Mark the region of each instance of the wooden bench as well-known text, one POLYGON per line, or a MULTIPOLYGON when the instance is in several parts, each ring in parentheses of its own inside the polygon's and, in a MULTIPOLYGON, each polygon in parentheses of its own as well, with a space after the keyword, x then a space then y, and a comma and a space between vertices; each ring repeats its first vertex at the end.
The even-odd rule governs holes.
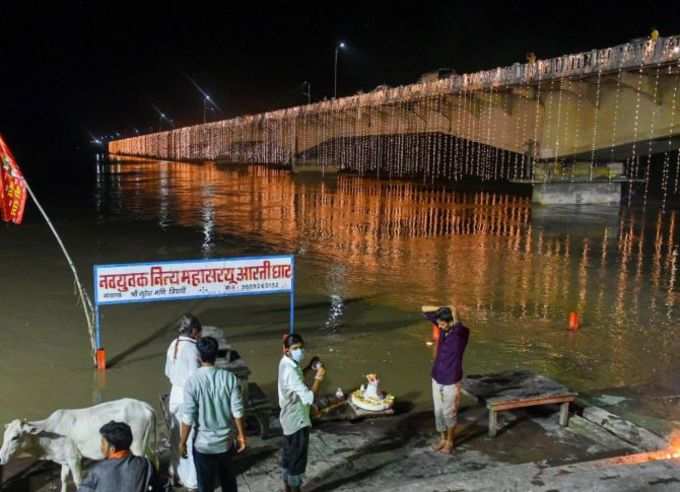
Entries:
POLYGON ((504 411, 533 406, 557 404, 560 404, 559 419, 559 424, 564 427, 568 425, 569 409, 570 403, 574 401, 577 395, 576 393, 559 394, 539 396, 528 398, 511 399, 501 398, 492 398, 486 401, 486 406, 489 411, 489 426, 488 435, 495 438, 498 428, 498 413, 504 411))
POLYGON ((462 381, 463 391, 485 405, 489 411, 489 428, 488 433, 490 437, 495 437, 499 428, 498 417, 499 412, 534 406, 560 404, 559 421, 560 425, 565 427, 568 423, 569 411, 569 404, 575 400, 577 393, 571 392, 564 386, 544 376, 539 375, 527 370, 518 370, 493 374, 468 376, 462 381))

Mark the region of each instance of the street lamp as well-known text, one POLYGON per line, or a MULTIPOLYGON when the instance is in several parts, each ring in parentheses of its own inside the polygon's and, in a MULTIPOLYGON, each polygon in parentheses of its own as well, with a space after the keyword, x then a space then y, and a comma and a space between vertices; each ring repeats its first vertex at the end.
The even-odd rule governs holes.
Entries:
POLYGON ((159 131, 162 131, 162 124, 164 120, 171 126, 174 127, 174 123, 172 119, 171 119, 163 112, 156 106, 152 104, 153 109, 155 110, 159 117, 159 131))
POLYGON ((308 81, 304 81, 302 86, 306 88, 304 92, 303 93, 307 98, 307 104, 311 104, 311 83, 308 81))
POLYGON ((342 41, 337 44, 335 49, 334 66, 334 99, 338 98, 337 97, 337 70, 339 50, 345 48, 346 44, 342 41))
POLYGON ((203 122, 205 125, 206 121, 206 117, 208 105, 209 104, 211 100, 209 95, 206 94, 204 97, 203 102, 203 122))
POLYGON ((207 110, 214 111, 214 112, 218 111, 222 112, 221 108, 217 105, 215 101, 211 99, 210 95, 192 78, 188 74, 184 74, 188 81, 192 84, 202 97, 203 107, 203 123, 205 124, 207 120, 207 110))

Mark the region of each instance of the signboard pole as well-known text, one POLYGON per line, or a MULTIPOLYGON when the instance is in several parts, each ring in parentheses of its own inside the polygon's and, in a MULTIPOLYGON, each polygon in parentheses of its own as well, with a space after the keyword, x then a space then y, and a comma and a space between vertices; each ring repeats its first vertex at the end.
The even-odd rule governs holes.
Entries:
POLYGON ((289 327, 289 331, 290 335, 295 333, 295 325, 294 327, 295 318, 294 314, 295 308, 295 297, 294 290, 291 290, 290 297, 290 314, 289 327))
POLYGON ((291 259, 291 264, 293 273, 291 278, 290 301, 290 310, 289 331, 290 335, 295 333, 295 272, 295 259, 294 255, 291 259))
POLYGON ((100 326, 100 310, 98 304, 95 307, 95 325, 96 347, 97 345, 96 354, 96 368, 102 370, 106 370, 106 354, 105 350, 102 345, 101 333, 100 326))
POLYGON ((103 348, 102 345, 100 326, 100 313, 99 306, 96 306, 95 313, 95 318, 96 340, 96 348, 99 349, 103 348))

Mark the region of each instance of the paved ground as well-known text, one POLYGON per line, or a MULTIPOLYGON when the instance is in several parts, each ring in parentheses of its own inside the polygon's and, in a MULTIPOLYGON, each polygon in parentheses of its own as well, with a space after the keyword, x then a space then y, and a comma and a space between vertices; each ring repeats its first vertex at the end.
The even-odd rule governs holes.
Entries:
POLYGON ((497 468, 493 474, 483 471, 471 472, 460 474, 442 475, 426 481, 410 482, 399 485, 372 489, 376 492, 399 492, 416 491, 420 492, 467 491, 550 492, 565 491, 576 492, 580 491, 597 492, 632 492, 651 491, 655 492, 680 490, 680 460, 662 460, 631 465, 578 464, 555 467, 544 467, 533 463, 501 467, 497 468))
MULTIPOLYGON (((376 491, 466 491, 470 490, 537 491, 579 490, 626 491, 650 490, 655 491, 680 490, 680 464, 675 459, 628 464, 613 463, 610 458, 640 452, 634 446, 580 417, 573 417, 568 428, 560 428, 553 410, 537 409, 504 414, 504 427, 495 439, 486 436, 486 410, 467 400, 461 411, 456 453, 452 457, 433 453, 428 447, 435 437, 431 415, 427 413, 408 412, 394 417, 360 421, 328 423, 317 426, 312 434, 306 492, 345 491, 361 492, 376 491)), ((240 490, 274 492, 280 490, 279 459, 279 438, 266 439, 251 438, 249 452, 237 460, 240 490)), ((54 466, 24 463, 30 469, 22 474, 18 463, 5 470, 5 477, 16 476, 2 488, 12 492, 57 490, 58 471, 54 466)), ((589 396, 590 400, 610 404, 608 410, 614 412, 623 401, 630 401, 623 410, 631 415, 645 407, 631 396, 626 400, 612 392, 589 396)), ((663 401, 664 415, 637 416, 638 421, 656 420, 663 423, 666 431, 671 432, 678 399, 660 396, 658 401, 663 401)))

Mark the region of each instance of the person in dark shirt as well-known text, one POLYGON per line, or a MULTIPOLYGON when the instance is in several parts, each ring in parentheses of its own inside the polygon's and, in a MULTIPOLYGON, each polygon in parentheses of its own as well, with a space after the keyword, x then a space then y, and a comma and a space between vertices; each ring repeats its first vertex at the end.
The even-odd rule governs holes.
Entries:
POLYGON ((154 467, 147 458, 135 456, 129 451, 133 438, 131 430, 127 423, 111 421, 103 426, 100 430, 101 438, 101 450, 106 460, 98 462, 88 473, 87 477, 78 488, 78 492, 122 492, 159 492, 161 487, 154 467))
POLYGON ((450 455, 454 447, 454 437, 461 390, 460 385, 463 375, 462 365, 464 352, 468 343, 469 331, 459 320, 455 308, 447 307, 423 306, 421 309, 425 317, 434 324, 438 332, 436 354, 432 371, 432 384, 436 430, 440 433, 440 440, 433 445, 433 450, 450 455))

